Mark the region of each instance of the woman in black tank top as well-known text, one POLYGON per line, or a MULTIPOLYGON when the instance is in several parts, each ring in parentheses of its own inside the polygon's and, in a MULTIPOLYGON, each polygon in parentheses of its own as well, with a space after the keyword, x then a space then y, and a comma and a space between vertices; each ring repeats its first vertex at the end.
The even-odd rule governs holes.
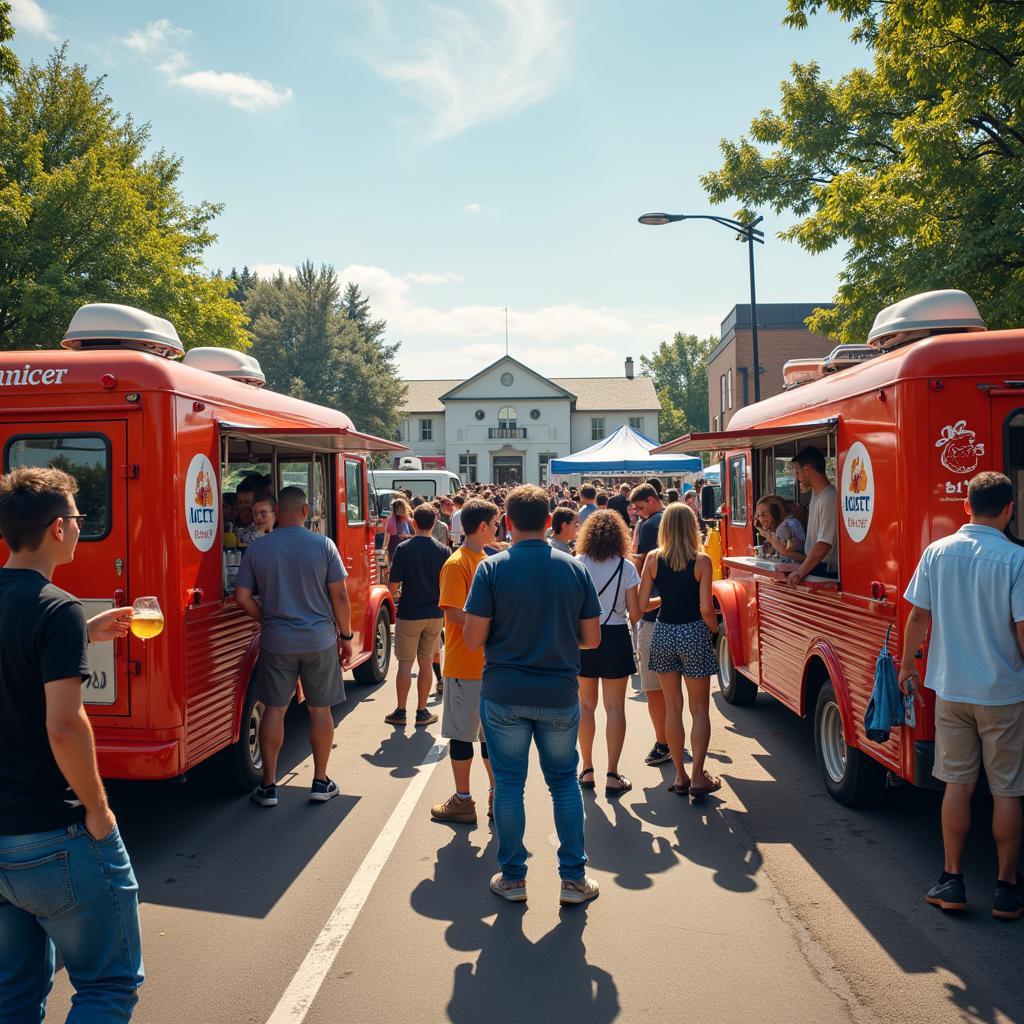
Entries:
POLYGON ((652 636, 649 668, 658 675, 666 706, 666 735, 677 773, 671 791, 697 799, 721 788, 720 780, 706 772, 704 764, 710 740, 710 676, 718 671, 713 635, 719 628, 711 599, 712 568, 710 559, 703 554, 696 513, 686 504, 674 503, 666 507, 659 526, 658 548, 646 555, 638 602, 646 609, 656 587, 661 606, 652 636), (685 744, 683 680, 691 716, 692 779, 687 774, 683 761, 685 744))

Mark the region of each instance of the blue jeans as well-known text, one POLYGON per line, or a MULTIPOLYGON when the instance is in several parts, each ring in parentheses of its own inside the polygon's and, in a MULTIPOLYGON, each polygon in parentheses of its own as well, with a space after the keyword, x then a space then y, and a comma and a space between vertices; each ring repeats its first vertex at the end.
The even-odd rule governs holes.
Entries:
POLYGON ((52 986, 56 948, 60 953, 75 991, 68 1024, 111 1024, 130 1021, 143 975, 136 881, 126 849, 116 828, 103 841, 94 841, 82 824, 63 829, 24 835, 0 835, 0 1024, 36 1024, 44 1018, 46 999, 52 986))
POLYGON ((556 830, 560 841, 558 852, 559 873, 562 879, 582 881, 587 861, 584 845, 584 806, 577 776, 578 756, 576 748, 580 713, 578 704, 561 708, 515 706, 481 699, 481 719, 495 780, 494 819, 499 841, 498 858, 505 880, 525 879, 527 853, 523 840, 525 829, 524 790, 527 776, 531 739, 536 743, 542 770, 552 798, 556 830))

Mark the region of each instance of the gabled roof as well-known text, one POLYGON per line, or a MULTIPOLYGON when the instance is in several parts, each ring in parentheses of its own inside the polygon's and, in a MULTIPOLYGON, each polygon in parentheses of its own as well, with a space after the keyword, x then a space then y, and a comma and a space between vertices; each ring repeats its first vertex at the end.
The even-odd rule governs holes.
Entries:
POLYGON ((450 397, 455 397, 457 392, 480 378, 496 367, 502 364, 510 364, 525 372, 531 376, 553 386, 570 399, 576 397, 561 387, 553 380, 545 377, 536 371, 510 356, 506 355, 486 366, 480 371, 440 396, 441 401, 450 397))
MULTIPOLYGON (((576 412, 660 410, 660 403, 651 378, 643 375, 629 380, 623 376, 609 377, 547 378, 551 384, 575 398, 576 412)), ((435 380, 406 380, 407 392, 402 408, 405 414, 444 412, 443 397, 463 382, 457 379, 439 379, 435 380)))

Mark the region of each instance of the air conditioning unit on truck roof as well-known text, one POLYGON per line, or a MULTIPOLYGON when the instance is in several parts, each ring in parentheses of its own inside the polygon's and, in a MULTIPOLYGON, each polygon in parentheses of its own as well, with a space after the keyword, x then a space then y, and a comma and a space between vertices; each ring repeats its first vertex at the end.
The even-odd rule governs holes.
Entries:
POLYGON ((198 369, 245 383, 260 388, 265 386, 266 378, 257 359, 245 353, 226 348, 201 346, 190 349, 184 356, 183 363, 198 369))
POLYGON ((64 348, 77 351, 118 348, 146 351, 171 359, 182 358, 184 348, 173 325, 170 321, 133 307, 110 303, 92 303, 80 307, 73 316, 61 344, 64 348))
POLYGON ((877 315, 868 337, 868 345, 884 350, 938 333, 952 333, 984 331, 986 326, 972 298, 963 290, 950 289, 932 291, 909 297, 884 308, 877 315))

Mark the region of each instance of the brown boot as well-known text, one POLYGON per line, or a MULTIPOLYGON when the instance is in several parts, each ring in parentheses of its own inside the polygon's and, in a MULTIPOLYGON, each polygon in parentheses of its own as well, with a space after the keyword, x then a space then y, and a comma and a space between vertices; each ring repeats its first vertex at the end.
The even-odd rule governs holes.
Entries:
POLYGON ((453 794, 444 803, 432 806, 431 811, 432 818, 437 821, 446 821, 475 824, 477 820, 477 814, 475 804, 472 798, 460 798, 457 794, 453 794))

